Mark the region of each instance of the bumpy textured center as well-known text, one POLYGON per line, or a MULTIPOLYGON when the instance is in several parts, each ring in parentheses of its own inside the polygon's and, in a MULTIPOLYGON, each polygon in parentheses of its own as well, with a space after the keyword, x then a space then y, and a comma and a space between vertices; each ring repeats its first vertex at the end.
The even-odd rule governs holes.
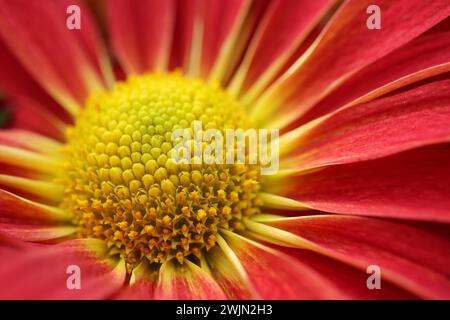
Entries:
POLYGON ((97 238, 105 240, 113 253, 119 254, 126 260, 129 271, 145 258, 151 263, 163 263, 175 257, 181 264, 185 258, 194 260, 215 245, 220 228, 235 230, 242 228, 241 218, 258 212, 261 204, 257 196, 259 188, 259 168, 254 165, 231 164, 178 164, 170 157, 175 144, 172 140, 172 132, 179 128, 193 130, 194 121, 202 121, 203 129, 214 128, 224 131, 229 128, 249 128, 245 115, 235 100, 217 85, 211 85, 197 79, 188 79, 176 73, 144 75, 130 78, 125 82, 116 84, 113 90, 94 94, 87 100, 86 107, 77 118, 75 126, 69 129, 67 134, 68 142, 63 151, 65 156, 64 171, 65 196, 61 206, 72 214, 74 222, 80 226, 80 236, 97 238))

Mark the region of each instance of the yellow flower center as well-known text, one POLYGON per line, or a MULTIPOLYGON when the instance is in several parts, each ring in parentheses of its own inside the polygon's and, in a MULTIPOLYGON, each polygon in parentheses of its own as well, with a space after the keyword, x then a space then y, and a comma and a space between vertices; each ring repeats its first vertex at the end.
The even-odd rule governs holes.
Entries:
POLYGON ((117 84, 111 91, 96 93, 89 97, 85 108, 77 118, 75 126, 69 129, 67 135, 68 142, 63 151, 65 156, 64 171, 65 196, 61 206, 73 215, 73 219, 80 227, 80 236, 97 238, 105 240, 113 253, 118 253, 125 259, 129 270, 145 259, 152 263, 163 263, 175 257, 181 264, 185 258, 194 261, 216 244, 218 231, 222 228, 236 231, 242 227, 241 218, 259 212, 260 201, 257 196, 259 188, 259 169, 258 165, 232 164, 194 164, 178 163, 170 157, 175 144, 172 140, 172 133, 177 129, 192 130, 194 122, 201 121, 204 129, 215 128, 223 132, 229 128, 240 128, 245 129, 249 127, 245 114, 236 101, 218 85, 208 84, 198 79, 187 79, 177 73, 167 74, 154 74, 131 77, 125 82, 117 84))

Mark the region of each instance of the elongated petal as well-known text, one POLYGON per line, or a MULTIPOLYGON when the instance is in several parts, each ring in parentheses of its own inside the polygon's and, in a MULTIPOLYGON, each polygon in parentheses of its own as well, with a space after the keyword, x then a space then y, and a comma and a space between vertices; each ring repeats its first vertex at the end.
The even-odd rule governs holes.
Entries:
POLYGON ((431 83, 396 95, 380 99, 364 104, 344 108, 324 118, 317 121, 317 125, 312 125, 310 130, 301 128, 297 130, 299 135, 294 138, 295 131, 290 134, 294 135, 288 140, 297 139, 290 144, 290 148, 298 147, 293 152, 298 155, 289 164, 295 170, 304 170, 329 165, 347 163, 373 159, 425 145, 450 141, 450 128, 448 124, 450 120, 450 79, 431 83))
POLYGON ((97 299, 106 298, 116 293, 124 283, 125 275, 125 265, 123 261, 110 264, 106 261, 104 243, 99 240, 70 240, 57 245, 30 245, 23 248, 13 249, 4 245, 0 246, 1 256, 8 262, 0 265, 0 284, 2 288, 0 295, 1 299, 97 299), (75 276, 80 275, 80 290, 73 286, 77 284, 75 276))
POLYGON ((162 265, 160 271, 159 280, 155 294, 155 299, 192 299, 196 300, 207 299, 225 299, 226 297, 224 293, 215 280, 205 271, 191 262, 187 261, 181 266, 178 265, 172 260, 162 265))
POLYGON ((241 262, 248 275, 250 280, 254 287, 260 294, 262 299, 324 299, 343 298, 344 296, 330 283, 308 266, 279 252, 268 247, 228 231, 223 234, 225 238, 241 262))
POLYGON ((130 280, 130 284, 123 289, 115 298, 121 300, 150 300, 154 299, 154 294, 155 290, 158 280, 158 275, 157 271, 153 272, 149 272, 151 269, 148 263, 142 261, 132 272, 130 280))
POLYGON ((450 222, 450 149, 449 145, 438 145, 410 151, 385 158, 353 164, 332 167, 300 176, 285 178, 282 183, 291 185, 285 189, 288 196, 315 209, 330 212, 404 219, 411 219, 446 222, 450 222))
POLYGON ((6 146, 0 144, 0 163, 4 163, 27 169, 31 169, 37 171, 50 173, 55 170, 55 167, 59 164, 54 157, 46 155, 31 151, 21 148, 6 146))
POLYGON ((332 92, 299 120, 299 122, 303 123, 334 110, 349 103, 354 104, 357 102, 366 101, 414 82, 446 72, 450 71, 450 32, 441 32, 420 37, 380 59, 358 72, 347 81, 332 92))
POLYGON ((88 10, 84 8, 79 1, 59 0, 51 0, 40 3, 21 0, 15 1, 9 1, 1 0, 0 5, 0 34, 2 39, 26 69, 40 85, 48 91, 53 98, 66 108, 71 114, 75 114, 89 92, 103 87, 104 83, 99 68, 99 62, 107 58, 98 56, 102 53, 98 51, 94 62, 92 58, 95 43, 101 43, 99 38, 92 34, 95 30, 92 26, 88 10), (69 30, 65 23, 69 16, 65 11, 69 6, 75 4, 81 7, 81 30, 69 30))
POLYGON ((334 1, 330 0, 308 0, 304 1, 290 0, 276 0, 271 2, 251 41, 250 45, 243 62, 238 71, 232 85, 234 90, 238 92, 242 90, 247 95, 251 94, 247 91, 256 81, 259 87, 251 91, 258 91, 268 83, 308 34, 334 1))
POLYGON ((267 219, 261 222, 293 233, 318 246, 314 249, 318 252, 360 268, 364 270, 370 265, 378 265, 381 269, 382 277, 414 293, 424 297, 449 299, 450 293, 450 285, 448 267, 450 261, 447 253, 450 242, 449 238, 428 230, 399 223, 370 218, 332 215, 292 218, 267 219))
POLYGON ((67 127, 67 123, 61 120, 59 117, 48 111, 41 105, 27 98, 20 98, 15 100, 12 109, 12 117, 11 121, 8 125, 8 128, 15 129, 22 129, 38 133, 50 137, 59 141, 65 141, 65 128, 67 127))
POLYGON ((57 204, 61 199, 63 195, 64 187, 59 184, 45 180, 39 180, 31 178, 24 178, 12 175, 0 174, 0 186, 23 196, 34 200, 38 200, 46 203, 57 204))
POLYGON ((275 249, 298 259, 303 263, 309 266, 330 282, 351 299, 368 299, 372 300, 377 299, 416 299, 418 297, 388 281, 382 281, 381 290, 371 289, 367 288, 367 280, 370 275, 364 270, 359 269, 339 261, 314 252, 292 248, 282 248, 276 245, 275 249))
POLYGON ((198 54, 201 50, 201 42, 198 42, 199 38, 197 34, 201 31, 199 22, 203 8, 203 0, 177 0, 176 5, 176 19, 174 29, 173 40, 170 59, 169 68, 170 70, 181 69, 188 73, 191 65, 192 65, 191 60, 195 60, 194 53, 198 54), (195 44, 193 40, 197 41, 195 44))
MULTIPOLYGON (((33 242, 38 242, 48 240, 61 238, 72 235, 77 231, 77 228, 73 226, 49 225, 23 224, 13 223, 0 223, 0 231, 10 236, 21 240, 33 242)), ((0 222, 2 218, 0 215, 0 222)))
POLYGON ((251 6, 251 2, 243 0, 231 0, 227 1, 204 1, 203 28, 201 62, 201 75, 207 77, 211 73, 210 78, 221 81, 229 70, 231 61, 235 58, 238 53, 234 50, 240 34, 248 12, 251 6))
POLYGON ((2 71, 0 74, 0 87, 4 94, 13 104, 15 123, 23 123, 23 117, 34 119, 34 127, 44 130, 45 126, 53 127, 50 121, 45 121, 46 118, 56 117, 61 121, 69 122, 70 117, 64 109, 46 92, 44 88, 35 81, 32 76, 22 65, 10 50, 6 46, 1 40, 0 42, 0 60, 2 67, 2 71), (49 115, 46 117, 40 117, 36 118, 37 114, 49 115), (22 109, 26 109, 25 113, 22 109))
POLYGON ((160 70, 165 70, 168 65, 170 54, 175 17, 175 2, 172 0, 163 1, 153 0, 131 1, 123 0, 106 1, 108 12, 108 21, 113 47, 122 65, 125 69, 127 73, 142 73, 147 71, 160 70))
POLYGON ((424 2, 420 0, 404 1, 396 1, 384 0, 376 2, 382 12, 382 23, 381 30, 369 30, 366 23, 369 16, 365 10, 374 3, 369 0, 352 0, 345 2, 318 39, 297 63, 262 97, 254 110, 253 114, 259 118, 261 123, 265 122, 267 126, 281 127, 299 117, 340 83, 359 70, 410 41, 448 16, 450 12, 450 4, 445 0, 439 0, 431 2, 424 2), (279 116, 272 119, 274 110, 279 116))
POLYGON ((42 153, 47 154, 58 154, 58 149, 62 146, 59 142, 50 138, 28 131, 24 130, 12 129, 4 130, 0 129, 0 145, 4 145, 14 147, 23 148, 28 150, 42 153))
POLYGON ((254 288, 247 273, 236 255, 227 243, 224 238, 219 235, 218 238, 218 245, 220 246, 215 247, 208 251, 207 258, 213 277, 223 289, 229 299, 256 299, 261 298, 254 288))
POLYGON ((156 282, 152 279, 139 279, 132 285, 125 288, 120 292, 118 296, 114 297, 115 299, 120 300, 154 300, 154 293, 156 282))
POLYGON ((20 197, 12 193, 0 189, 0 221, 9 223, 14 222, 28 223, 33 221, 43 223, 67 221, 68 217, 61 209, 55 207, 43 205, 20 197))

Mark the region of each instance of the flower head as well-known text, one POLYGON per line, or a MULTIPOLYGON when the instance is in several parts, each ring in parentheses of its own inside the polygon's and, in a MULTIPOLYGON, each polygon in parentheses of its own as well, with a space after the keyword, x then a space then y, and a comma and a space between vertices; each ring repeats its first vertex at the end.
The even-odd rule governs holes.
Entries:
POLYGON ((449 298, 450 147, 450 54, 449 3, 445 0, 378 0, 382 21, 377 28, 369 28, 368 18, 374 8, 369 0, 188 1, 174 0, 46 1, 0 0, 0 87, 4 93, 2 105, 11 115, 0 135, 0 255, 4 262, 0 267, 0 293, 2 298, 235 299, 449 298), (68 28, 66 9, 72 5, 80 7, 81 27, 68 28), (268 154, 277 156, 278 171, 265 174, 268 154), (266 137, 264 129, 280 130, 280 138, 266 137), (79 270, 83 273, 80 279, 69 276, 79 270), (381 278, 371 284, 372 276, 381 278))

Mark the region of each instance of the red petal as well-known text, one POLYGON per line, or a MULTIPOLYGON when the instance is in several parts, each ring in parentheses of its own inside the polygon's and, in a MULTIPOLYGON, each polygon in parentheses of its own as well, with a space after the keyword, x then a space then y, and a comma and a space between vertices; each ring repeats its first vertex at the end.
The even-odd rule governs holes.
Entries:
POLYGON ((18 222, 21 223, 33 222, 40 223, 59 222, 67 220, 68 217, 60 209, 53 207, 39 204, 25 199, 6 191, 0 189, 0 221, 6 223, 18 222))
POLYGON ((0 264, 0 286, 4 289, 0 290, 0 299, 97 299, 106 298, 117 292, 124 283, 125 275, 124 263, 120 263, 114 270, 96 250, 103 250, 102 254, 104 254, 103 242, 99 240, 72 240, 56 245, 31 245, 21 249, 11 249, 10 247, 0 246, 1 257, 9 263, 0 264), (67 283, 70 276, 75 274, 67 268, 74 265, 78 266, 80 270, 81 289, 68 289, 67 283))
POLYGON ((13 1, 0 0, 0 32, 1 36, 9 48, 35 80, 72 114, 76 112, 79 104, 83 104, 85 99, 89 92, 102 87, 104 83, 100 74, 99 67, 100 61, 105 61, 106 57, 100 57, 101 52, 97 52, 95 62, 92 58, 95 43, 101 43, 99 38, 94 34, 89 12, 77 1, 62 0, 64 1, 51 0, 40 3, 23 0, 13 1), (67 18, 66 9, 75 3, 82 8, 81 30, 69 30, 65 23, 67 18))
POLYGON ((127 73, 141 73, 154 70, 154 69, 163 70, 167 68, 169 60, 175 16, 175 4, 173 0, 142 0, 138 1, 118 0, 106 1, 108 11, 109 25, 113 47, 122 65, 125 69, 127 73))
POLYGON ((60 105, 54 101, 36 81, 30 75, 7 48, 4 43, 0 40, 0 60, 3 72, 0 73, 0 87, 4 92, 8 99, 19 106, 14 105, 15 121, 21 123, 22 117, 27 117, 35 119, 35 126, 43 131, 46 125, 53 127, 52 122, 45 121, 41 124, 43 120, 41 115, 36 122, 35 114, 50 114, 48 118, 56 116, 64 121, 69 122, 70 117, 60 105), (39 106, 38 110, 28 106, 30 103, 34 106, 39 106), (17 110, 18 107, 27 109, 26 112, 19 112, 22 110, 17 110), (27 113, 33 113, 30 115, 27 113))
POLYGON ((295 142, 289 148, 296 148, 294 153, 299 155, 290 162, 289 167, 295 166, 295 170, 305 170, 318 167, 373 159, 429 144, 450 141, 450 80, 445 80, 428 84, 396 95, 372 101, 365 104, 344 108, 320 120, 308 130, 301 127, 298 130, 300 134, 295 142))
POLYGON ((170 65, 169 69, 171 70, 180 68, 183 70, 188 70, 193 38, 194 24, 199 18, 203 3, 202 0, 178 0, 176 7, 176 19, 174 28, 173 41, 171 52, 170 65))
POLYGON ((19 98, 14 101, 12 121, 9 127, 11 128, 27 130, 41 134, 50 137, 59 141, 65 141, 65 128, 67 127, 66 123, 60 120, 61 119, 49 112, 41 105, 27 98, 19 98))
POLYGON ((283 183, 289 185, 287 195, 315 209, 329 212, 397 218, 449 222, 450 218, 450 147, 446 145, 439 145, 418 149, 381 159, 352 164, 328 167, 322 170, 297 177, 286 178, 283 183))
POLYGON ((361 100, 361 96, 366 101, 373 98, 420 80, 450 71, 450 32, 441 32, 443 33, 432 34, 421 37, 411 42, 380 59, 358 72, 347 81, 332 92, 328 96, 315 106, 298 121, 303 123, 334 110, 348 103, 354 104, 354 99, 361 100))
MULTIPOLYGON (((69 236, 75 233, 78 230, 72 226, 43 225, 26 224, 10 223, 0 223, 0 231, 10 236, 24 241, 37 242, 48 240, 61 238, 69 236)), ((0 215, 0 221, 2 221, 2 217, 0 215)))
POLYGON ((149 264, 145 261, 140 263, 137 267, 133 269, 132 274, 130 278, 130 284, 123 289, 115 298, 121 300, 149 300, 154 299, 154 294, 157 283, 158 271, 150 272, 151 268, 149 264))
POLYGON ((222 288, 229 299, 258 299, 260 297, 252 285, 248 276, 238 258, 222 237, 218 239, 218 246, 215 247, 208 251, 207 260, 213 277, 222 288))
POLYGON ((382 279, 386 279, 416 294, 429 298, 448 299, 450 295, 450 285, 448 268, 450 261, 448 250, 450 243, 447 229, 447 235, 443 236, 424 229, 409 226, 401 223, 361 217, 330 215, 320 216, 303 217, 264 221, 268 224, 296 234, 317 246, 316 251, 365 270, 370 265, 380 266, 382 279))
POLYGON ((214 279, 205 271, 191 262, 187 261, 181 266, 177 266, 173 260, 164 264, 163 265, 160 270, 159 280, 155 294, 155 299, 179 299, 183 300, 188 299, 199 300, 210 299, 226 299, 226 297, 222 290, 214 279))
MULTIPOLYGON (((201 62, 201 75, 207 77, 214 67, 220 67, 220 65, 229 67, 228 60, 236 55, 236 51, 232 51, 233 45, 237 40, 246 16, 250 6, 250 2, 245 0, 229 0, 227 1, 204 1, 203 24, 202 49, 201 62)), ((212 77, 222 78, 224 74, 218 75, 217 74, 212 77)))
POLYGON ((369 30, 365 22, 369 16, 366 12, 367 8, 374 3, 370 0, 349 0, 343 5, 326 28, 316 44, 303 56, 304 60, 298 63, 281 78, 258 104, 254 112, 255 116, 259 114, 260 121, 270 120, 269 126, 280 127, 299 117, 336 86, 357 71, 412 40, 448 16, 450 12, 450 3, 446 0, 438 0, 430 2, 425 2, 421 0, 401 1, 381 0, 376 3, 381 9, 382 17, 381 30, 369 30), (284 116, 272 119, 274 111, 284 116), (282 106, 282 110, 276 109, 282 106))
POLYGON ((4 145, 8 146, 15 147, 46 154, 54 154, 58 152, 57 150, 61 147, 60 143, 54 140, 38 134, 29 131, 23 130, 12 129, 4 130, 0 129, 0 145, 4 145))
POLYGON ((268 9, 262 20, 259 24, 242 64, 236 75, 238 82, 242 82, 242 93, 248 91, 252 84, 257 81, 261 81, 260 76, 269 77, 263 82, 267 83, 271 79, 294 52, 299 45, 303 41, 314 26, 332 4, 333 0, 305 0, 301 1, 295 0, 276 0, 271 2, 268 9))
POLYGON ((367 280, 370 275, 366 271, 353 267, 334 259, 309 251, 292 248, 276 247, 276 249, 292 256, 296 258, 303 263, 311 267, 323 277, 329 281, 341 291, 350 299, 417 299, 417 297, 393 284, 387 281, 382 282, 381 290, 367 289, 367 280))
POLYGON ((154 299, 154 292, 156 284, 153 280, 143 279, 139 279, 132 285, 125 288, 115 299, 122 300, 150 300, 154 299))
POLYGON ((224 235, 227 241, 241 262, 249 277, 252 284, 260 295, 262 299, 324 299, 345 298, 333 285, 308 266, 280 252, 230 232, 226 232, 224 235))

